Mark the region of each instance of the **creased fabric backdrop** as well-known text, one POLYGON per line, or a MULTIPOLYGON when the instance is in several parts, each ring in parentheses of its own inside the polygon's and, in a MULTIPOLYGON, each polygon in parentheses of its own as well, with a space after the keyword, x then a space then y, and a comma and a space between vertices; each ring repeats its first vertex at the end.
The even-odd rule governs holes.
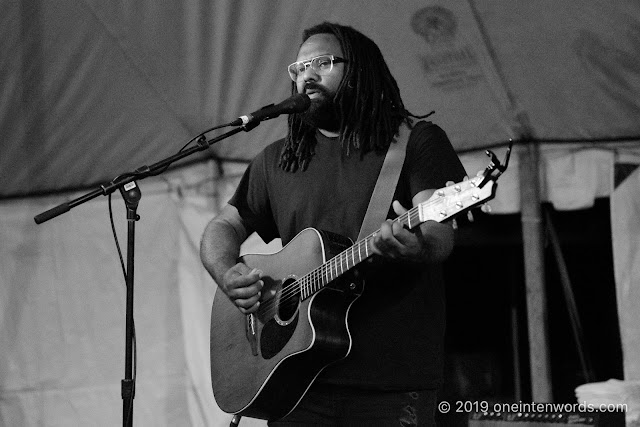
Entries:
MULTIPOLYGON (((640 165, 640 55, 640 4, 636 0, 573 2, 514 0, 484 1, 390 0, 364 1, 260 0, 159 2, 151 0, 102 2, 95 0, 0 0, 0 289, 0 425, 112 425, 121 423, 120 379, 124 377, 124 282, 109 226, 106 198, 96 199, 42 225, 34 225, 33 216, 83 192, 36 197, 44 192, 93 187, 123 173, 168 157, 199 132, 289 96, 290 84, 284 67, 295 59, 302 29, 327 19, 354 26, 376 40, 398 81, 406 106, 415 113, 437 112, 432 119, 446 130, 462 158, 469 175, 486 167, 487 159, 479 149, 525 135, 545 140, 541 155, 542 197, 563 210, 589 207, 595 197, 612 195, 612 229, 626 379, 639 380, 637 291, 640 287, 638 266, 637 172, 613 190, 614 165, 620 161, 640 165), (588 143, 555 144, 563 139, 592 141, 588 143), (605 143, 614 138, 626 138, 628 143, 605 143)), ((232 159, 250 160, 263 146, 284 134, 286 121, 280 117, 210 148, 201 156, 222 159, 143 181, 136 249, 136 320, 138 339, 138 362, 135 425, 228 425, 229 418, 216 408, 209 384, 208 349, 209 312, 215 286, 199 264, 197 249, 204 225, 225 203, 245 165, 232 159)), ((500 180, 494 213, 513 213, 520 210, 517 146, 509 171, 500 180)), ((113 202, 121 247, 127 246, 124 208, 117 194, 113 202)), ((246 248, 264 250, 255 239, 246 248)), ((502 159, 504 148, 495 149, 502 159)))
MULTIPOLYGON (((109 222, 107 199, 103 198, 85 204, 41 227, 34 227, 29 213, 43 209, 51 203, 50 199, 25 200, 2 205, 0 292, 0 425, 12 426, 75 425, 117 425, 122 422, 122 401, 120 397, 120 381, 124 376, 125 310, 126 304, 124 280, 109 222)), ((143 196, 138 211, 142 219, 136 223, 135 274, 135 319, 138 357, 136 397, 134 401, 134 425, 228 425, 229 419, 214 404, 209 378, 209 319, 215 284, 201 266, 198 255, 200 237, 205 225, 217 210, 216 205, 227 196, 238 177, 231 172, 226 179, 214 180, 214 164, 207 164, 163 180, 144 181, 141 186, 143 196)), ((113 196, 113 208, 119 239, 125 258, 127 237, 125 210, 122 198, 113 196)))
MULTIPOLYGON (((15 426, 99 425, 110 426, 121 423, 120 381, 124 376, 125 289, 124 282, 109 222, 107 199, 103 197, 84 204, 59 217, 36 227, 31 218, 55 204, 79 196, 75 193, 63 197, 23 199, 0 204, 0 364, 0 425, 15 426)), ((223 166, 210 162, 140 182, 142 197, 138 211, 142 219, 136 223, 135 310, 138 356, 137 388, 134 406, 134 425, 163 426, 227 426, 231 417, 217 409, 210 385, 209 350, 209 323, 215 285, 201 265, 198 254, 199 240, 205 225, 229 198, 245 165, 229 163, 223 166)), ((548 150, 541 162, 545 170, 543 194, 558 209, 577 209, 591 206, 595 198, 610 195, 616 152, 596 151, 576 157, 548 150), (583 191, 573 191, 578 180, 592 183, 583 191), (555 176, 561 168, 562 181, 555 176)), ((637 358, 638 312, 636 308, 638 282, 637 267, 638 245, 633 236, 638 227, 637 212, 623 206, 640 197, 636 171, 616 192, 622 203, 614 212, 627 218, 620 222, 613 221, 616 256, 620 261, 619 304, 627 380, 637 378, 639 367, 637 358)), ((519 157, 516 149, 512 166, 499 183, 497 198, 490 203, 495 214, 519 212, 517 169, 519 157)), ((118 195, 113 198, 114 217, 121 247, 126 251, 126 225, 124 203, 118 195)), ((254 235, 242 250, 272 252, 280 248, 277 241, 267 246, 254 235)), ((468 172, 482 169, 487 164, 484 155, 466 155, 461 157, 468 172)), ((265 425, 260 421, 244 418, 241 425, 265 425)), ((640 152, 625 159, 640 164, 640 152)))
MULTIPOLYGON (((192 0, 179 2, 71 0, 0 0, 0 137, 0 197, 33 194, 60 189, 79 188, 109 180, 116 175, 167 158, 198 133, 291 95, 286 66, 295 60, 303 29, 327 19, 350 25, 370 36, 380 47, 396 79, 408 110, 420 114, 437 111, 433 117, 448 133, 457 150, 478 149, 525 135, 553 141, 566 138, 595 140, 622 137, 640 137, 640 55, 640 3, 634 0, 569 2, 551 0, 445 1, 404 0, 348 1, 333 0, 227 1, 192 0)), ((284 119, 264 123, 249 133, 244 132, 214 146, 208 153, 223 159, 251 159, 263 146, 284 134, 284 119)))

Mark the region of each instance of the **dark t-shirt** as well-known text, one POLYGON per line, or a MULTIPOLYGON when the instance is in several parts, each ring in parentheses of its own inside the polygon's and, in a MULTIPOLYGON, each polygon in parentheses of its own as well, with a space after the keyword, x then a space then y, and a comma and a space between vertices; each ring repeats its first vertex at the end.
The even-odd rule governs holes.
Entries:
MULTIPOLYGON (((411 390, 437 387, 441 383, 444 324, 444 294, 441 266, 436 264, 424 265, 400 263, 379 259, 365 271, 365 291, 349 310, 349 327, 353 342, 349 357, 327 367, 318 377, 317 382, 334 383, 372 389, 411 390)), ((315 154, 306 171, 286 172, 277 166, 284 141, 280 140, 268 146, 252 161, 229 203, 237 208, 243 220, 267 242, 280 237, 284 246, 304 228, 312 227, 356 239, 386 153, 370 152, 363 156, 357 152, 347 156, 337 139, 327 138, 318 133, 315 154)), ((415 125, 408 142, 406 157, 393 198, 409 209, 413 196, 422 190, 444 188, 446 181, 461 181, 465 172, 444 131, 430 122, 420 122, 415 125)), ((390 207, 389 217, 395 217, 390 207)))

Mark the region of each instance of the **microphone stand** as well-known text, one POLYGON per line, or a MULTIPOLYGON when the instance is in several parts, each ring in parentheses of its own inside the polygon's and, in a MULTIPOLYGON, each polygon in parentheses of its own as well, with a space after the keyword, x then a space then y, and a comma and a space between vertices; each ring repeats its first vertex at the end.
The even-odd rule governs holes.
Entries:
POLYGON ((134 257, 135 235, 135 222, 141 218, 137 213, 137 209, 138 203, 141 198, 141 191, 134 181, 119 188, 126 205, 128 230, 127 235, 127 256, 126 281, 126 313, 125 336, 126 340, 125 345, 125 377, 121 382, 121 396, 123 400, 123 425, 128 426, 132 426, 133 413, 133 401, 135 393, 135 380, 132 375, 133 359, 133 341, 135 336, 135 332, 133 320, 133 301, 134 295, 133 291, 134 285, 134 257))
POLYGON ((121 394, 123 401, 123 426, 128 427, 133 426, 133 401, 135 393, 135 380, 132 375, 133 355, 133 342, 135 335, 133 319, 134 272, 135 222, 141 218, 137 213, 137 207, 141 197, 141 193, 135 181, 156 174, 160 174, 172 163, 199 151, 207 149, 212 145, 241 131, 250 131, 258 125, 261 121, 255 121, 236 128, 210 140, 205 139, 204 134, 196 140, 197 145, 173 155, 150 166, 143 166, 130 173, 126 173, 82 196, 70 201, 65 202, 34 217, 36 224, 40 224, 64 213, 75 207, 88 201, 100 195, 108 195, 119 189, 125 202, 128 223, 127 238, 126 304, 125 335, 125 377, 121 382, 121 394))

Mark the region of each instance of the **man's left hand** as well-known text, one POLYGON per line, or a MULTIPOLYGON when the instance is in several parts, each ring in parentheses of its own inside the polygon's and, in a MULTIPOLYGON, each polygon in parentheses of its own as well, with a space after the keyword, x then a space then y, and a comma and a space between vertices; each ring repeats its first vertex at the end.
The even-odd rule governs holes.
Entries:
MULTIPOLYGON (((426 256, 425 252, 427 248, 424 242, 424 238, 420 227, 416 227, 413 231, 405 228, 398 222, 388 220, 383 223, 373 239, 373 249, 374 253, 388 258, 402 260, 417 262, 425 260, 426 256)), ((395 213, 399 216, 407 212, 407 209, 402 206, 398 201, 394 201, 392 205, 395 213)))

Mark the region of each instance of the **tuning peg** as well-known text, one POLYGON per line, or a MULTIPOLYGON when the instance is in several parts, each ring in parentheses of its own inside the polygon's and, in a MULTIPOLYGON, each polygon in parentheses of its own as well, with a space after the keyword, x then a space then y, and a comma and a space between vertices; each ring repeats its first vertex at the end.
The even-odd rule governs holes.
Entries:
POLYGON ((456 219, 453 219, 451 222, 452 227, 455 231, 456 230, 458 229, 458 225, 456 219))
POLYGON ((483 204, 481 207, 481 211, 488 214, 491 213, 492 209, 489 204, 483 204))
POLYGON ((468 210, 470 211, 467 211, 467 218, 469 222, 474 222, 474 217, 472 211, 468 210))

